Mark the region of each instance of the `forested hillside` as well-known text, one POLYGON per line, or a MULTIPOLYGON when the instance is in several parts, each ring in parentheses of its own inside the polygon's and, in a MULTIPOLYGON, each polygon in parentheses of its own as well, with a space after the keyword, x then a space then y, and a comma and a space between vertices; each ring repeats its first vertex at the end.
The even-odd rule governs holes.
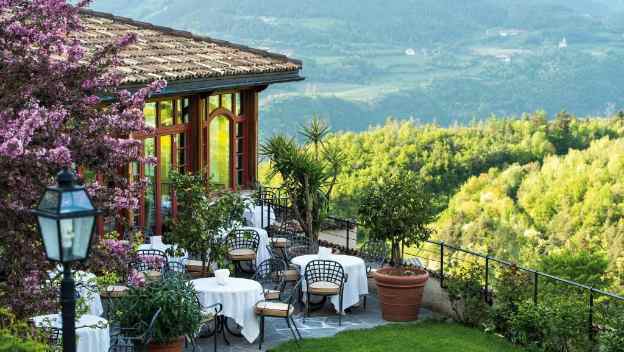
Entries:
POLYGON ((507 116, 543 109, 552 114, 565 109, 581 115, 609 115, 624 108, 624 85, 614 78, 624 76, 624 4, 622 0, 471 0, 408 0, 394 1, 372 0, 298 0, 97 0, 93 5, 97 9, 236 42, 277 51, 303 60, 306 81, 287 85, 276 85, 263 93, 261 131, 264 137, 286 130, 291 130, 316 113, 328 119, 336 130, 363 131, 371 124, 382 124, 390 115, 400 119, 416 118, 424 123, 435 122, 444 126, 487 118, 492 114, 507 116))

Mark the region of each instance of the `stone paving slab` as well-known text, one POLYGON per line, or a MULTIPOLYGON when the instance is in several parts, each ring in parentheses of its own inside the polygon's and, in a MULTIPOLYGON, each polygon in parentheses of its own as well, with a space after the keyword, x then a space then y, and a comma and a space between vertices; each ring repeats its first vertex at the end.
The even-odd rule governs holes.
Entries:
MULTIPOLYGON (((366 312, 360 307, 354 308, 342 317, 342 326, 338 326, 338 317, 333 309, 326 308, 312 313, 310 317, 305 318, 301 312, 296 314, 295 321, 303 338, 331 337, 342 331, 358 329, 368 329, 389 323, 382 319, 378 300, 375 295, 369 295, 366 312)), ((277 318, 265 318, 265 341, 261 350, 264 351, 294 338, 288 328, 285 320, 277 318)), ((244 338, 239 338, 227 335, 231 345, 226 345, 221 337, 219 337, 218 351, 227 352, 244 352, 259 351, 258 340, 253 344, 248 343, 244 338)), ((198 352, 213 352, 213 338, 200 339, 198 352)), ((421 319, 431 317, 432 313, 422 308, 420 316, 421 319)))

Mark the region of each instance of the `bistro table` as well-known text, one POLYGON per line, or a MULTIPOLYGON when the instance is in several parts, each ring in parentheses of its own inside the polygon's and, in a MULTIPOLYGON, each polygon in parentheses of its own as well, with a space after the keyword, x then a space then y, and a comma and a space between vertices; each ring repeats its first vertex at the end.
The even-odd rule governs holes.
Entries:
MULTIPOLYGON (((83 315, 76 323, 76 333, 77 341, 76 348, 77 352, 108 352, 110 344, 109 325, 106 319, 93 315, 83 315)), ((39 328, 52 327, 62 329, 62 319, 60 314, 52 314, 32 317, 33 324, 39 328)))
MULTIPOLYGON (((301 289, 306 290, 305 278, 304 274, 307 264, 313 260, 332 260, 338 262, 343 266, 345 274, 349 275, 345 285, 343 295, 343 310, 358 304, 362 295, 368 295, 368 282, 365 262, 359 257, 344 255, 331 255, 323 259, 316 254, 314 255, 305 255, 296 257, 291 260, 292 263, 297 265, 300 269, 300 274, 303 280, 301 289)), ((339 296, 331 296, 330 300, 337 312, 339 305, 339 296)))
POLYGON ((239 278, 227 278, 225 286, 218 284, 216 278, 202 278, 191 281, 198 293, 199 301, 203 306, 207 306, 217 303, 221 303, 223 307, 221 314, 234 320, 241 328, 241 333, 248 342, 252 343, 259 335, 259 322, 255 312, 255 306, 257 302, 264 300, 264 296, 262 286, 258 282, 251 280, 239 278))

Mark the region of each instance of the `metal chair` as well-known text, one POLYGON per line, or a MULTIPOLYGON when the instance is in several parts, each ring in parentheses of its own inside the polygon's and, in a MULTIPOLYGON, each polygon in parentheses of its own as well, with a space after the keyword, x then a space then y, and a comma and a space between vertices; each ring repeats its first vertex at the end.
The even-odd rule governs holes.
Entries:
POLYGON ((259 265, 257 267, 253 279, 261 284, 263 288, 265 300, 269 301, 274 300, 279 300, 281 293, 285 286, 285 273, 287 268, 286 264, 283 260, 276 258, 271 258, 264 261, 259 265))
POLYGON ((167 265, 168 260, 165 252, 159 250, 152 249, 148 250, 139 250, 137 251, 135 260, 131 262, 130 266, 134 269, 139 272, 156 271, 163 273, 167 265))
MULTIPOLYGON (((387 245, 385 241, 373 240, 369 240, 361 247, 360 251, 362 259, 365 261, 366 269, 368 278, 373 278, 375 272, 379 269, 383 267, 388 251, 387 245)), ((367 301, 367 296, 364 296, 363 303, 363 307, 366 311, 367 301)))
POLYGON ((228 258, 236 264, 237 271, 243 271, 240 262, 252 262, 252 268, 256 258, 256 253, 259 245, 260 239, 258 232, 252 229, 238 229, 232 231, 227 238, 228 258))
POLYGON ((149 323, 141 322, 133 327, 117 327, 116 329, 112 329, 111 336, 111 344, 108 352, 133 352, 137 351, 137 345, 147 345, 153 338, 156 322, 162 310, 159 308, 152 317, 149 323), (143 329, 146 325, 148 326, 144 329, 143 329))
POLYGON ((318 253, 318 249, 319 247, 318 242, 312 240, 304 234, 296 234, 291 237, 290 241, 285 251, 288 263, 294 258, 298 256, 310 254, 314 254, 318 253))
POLYGON ((197 347, 197 340, 202 336, 202 332, 205 331, 208 324, 214 322, 214 329, 205 336, 210 337, 214 336, 214 351, 216 352, 218 343, 217 339, 218 333, 222 333, 226 342, 225 334, 223 326, 222 327, 223 322, 219 315, 222 311, 223 307, 221 303, 214 304, 204 307, 201 303, 198 296, 196 296, 196 302, 200 308, 201 318, 199 330, 187 338, 191 341, 193 351, 195 351, 197 347))
POLYGON ((186 264, 176 261, 168 261, 165 268, 163 275, 165 279, 172 277, 180 277, 187 281, 191 279, 190 273, 188 272, 186 264))
POLYGON ((47 351, 58 352, 62 351, 62 329, 60 328, 48 326, 38 328, 43 332, 43 337, 45 338, 48 349, 47 351))
POLYGON ((335 261, 329 260, 312 260, 307 264, 304 272, 304 276, 306 283, 306 316, 309 316, 310 300, 312 295, 328 297, 331 296, 339 296, 339 307, 338 311, 339 319, 339 326, 341 326, 341 322, 343 307, 343 300, 344 286, 348 278, 341 264, 335 261))
POLYGON ((256 303, 255 310, 256 314, 260 317, 260 331, 259 348, 261 351, 264 340, 265 322, 265 318, 284 318, 286 321, 289 329, 294 337, 298 346, 302 337, 294 320, 293 317, 295 310, 295 305, 298 299, 301 286, 301 279, 289 290, 285 290, 281 295, 279 301, 261 301, 256 303))

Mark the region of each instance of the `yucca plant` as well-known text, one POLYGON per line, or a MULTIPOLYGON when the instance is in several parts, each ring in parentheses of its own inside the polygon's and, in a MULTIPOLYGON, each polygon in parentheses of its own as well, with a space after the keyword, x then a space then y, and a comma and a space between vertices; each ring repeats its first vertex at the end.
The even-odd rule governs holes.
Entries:
POLYGON ((344 158, 341 152, 336 148, 325 143, 330 127, 324 122, 316 117, 308 124, 303 126, 300 133, 305 137, 307 143, 300 145, 293 138, 282 134, 273 136, 260 147, 262 155, 269 158, 271 167, 268 177, 272 178, 279 175, 282 181, 282 187, 288 196, 293 209, 294 215, 308 237, 317 240, 321 225, 328 213, 330 195, 334 186, 344 158))

